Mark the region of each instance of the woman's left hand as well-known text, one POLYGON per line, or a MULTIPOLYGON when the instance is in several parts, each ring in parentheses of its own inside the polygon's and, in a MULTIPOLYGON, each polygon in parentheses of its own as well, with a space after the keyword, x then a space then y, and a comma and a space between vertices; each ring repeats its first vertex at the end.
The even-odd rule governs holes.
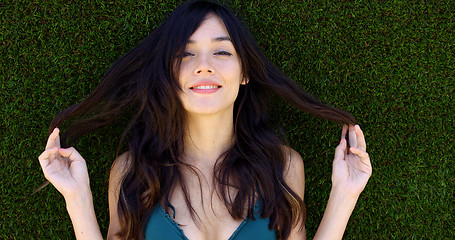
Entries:
POLYGON ((366 142, 363 133, 358 125, 351 125, 349 126, 343 126, 341 142, 337 147, 335 151, 335 155, 333 163, 332 180, 332 190, 339 191, 344 194, 347 194, 354 197, 358 197, 365 187, 372 173, 372 166, 370 160, 369 155, 366 151, 366 142), (348 134, 350 147, 348 152, 347 145, 346 134, 348 134))

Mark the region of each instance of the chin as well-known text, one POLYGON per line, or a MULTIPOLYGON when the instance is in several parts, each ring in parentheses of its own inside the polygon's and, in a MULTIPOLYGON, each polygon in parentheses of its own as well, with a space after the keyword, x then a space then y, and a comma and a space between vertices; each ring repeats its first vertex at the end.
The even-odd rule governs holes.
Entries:
POLYGON ((186 112, 191 115, 199 115, 203 116, 204 115, 208 116, 210 115, 214 115, 221 114, 219 115, 233 114, 233 105, 230 107, 210 106, 201 106, 188 109, 185 108, 186 112))

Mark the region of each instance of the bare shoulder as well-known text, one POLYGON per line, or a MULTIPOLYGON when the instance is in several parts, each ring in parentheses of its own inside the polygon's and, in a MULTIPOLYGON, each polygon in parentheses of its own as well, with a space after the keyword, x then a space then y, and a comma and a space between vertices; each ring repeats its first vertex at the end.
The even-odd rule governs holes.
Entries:
POLYGON ((129 168, 129 160, 130 156, 129 152, 124 152, 124 153, 120 155, 117 157, 112 165, 110 173, 110 178, 114 177, 117 178, 121 178, 125 175, 129 168))
POLYGON ((110 222, 107 237, 107 239, 120 239, 116 235, 121 229, 120 221, 118 214, 118 200, 120 191, 120 187, 123 179, 129 168, 129 159, 130 155, 129 152, 125 152, 117 157, 112 165, 109 178, 109 189, 108 193, 110 222))
POLYGON ((112 165, 110 172, 109 181, 109 197, 117 197, 119 193, 121 183, 125 175, 128 171, 129 167, 129 159, 130 155, 129 152, 125 152, 117 157, 112 165))
POLYGON ((286 146, 282 146, 285 154, 286 163, 283 175, 285 180, 289 187, 301 197, 303 198, 304 190, 305 179, 304 168, 304 163, 302 158, 299 153, 290 147, 286 146))

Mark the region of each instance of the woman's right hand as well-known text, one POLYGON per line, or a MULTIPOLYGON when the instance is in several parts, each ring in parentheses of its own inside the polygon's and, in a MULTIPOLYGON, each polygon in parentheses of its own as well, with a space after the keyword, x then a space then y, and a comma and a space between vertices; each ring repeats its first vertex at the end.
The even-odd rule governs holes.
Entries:
POLYGON ((39 161, 45 177, 64 197, 66 199, 74 197, 78 194, 85 193, 90 190, 88 173, 85 161, 75 148, 60 148, 59 128, 55 128, 48 139, 45 151, 38 157, 39 161))
POLYGON ((49 136, 45 150, 38 158, 46 179, 64 196, 67 206, 67 210, 70 216, 77 239, 103 240, 103 238, 99 229, 94 210, 92 198, 89 183, 89 178, 85 160, 81 156, 73 147, 66 149, 60 147, 59 129, 55 128, 49 136))

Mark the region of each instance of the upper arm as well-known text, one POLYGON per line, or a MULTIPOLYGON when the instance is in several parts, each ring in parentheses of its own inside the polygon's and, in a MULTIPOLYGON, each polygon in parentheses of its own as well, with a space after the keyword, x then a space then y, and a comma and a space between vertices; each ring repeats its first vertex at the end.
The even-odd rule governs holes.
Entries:
POLYGON ((109 179, 109 188, 108 192, 109 210, 110 220, 108 232, 107 237, 108 240, 113 239, 120 239, 115 235, 120 231, 121 227, 120 222, 118 214, 118 202, 120 190, 121 183, 126 172, 128 168, 127 165, 128 156, 129 156, 127 152, 120 155, 114 162, 111 168, 109 179))
MULTIPOLYGON (((289 147, 284 148, 286 160, 286 166, 283 175, 287 185, 304 201, 305 179, 304 168, 304 164, 302 158, 298 152, 289 147)), ((305 228, 303 224, 303 218, 291 231, 291 233, 288 239, 306 239, 305 228), (302 225, 302 230, 300 230, 302 225)))

